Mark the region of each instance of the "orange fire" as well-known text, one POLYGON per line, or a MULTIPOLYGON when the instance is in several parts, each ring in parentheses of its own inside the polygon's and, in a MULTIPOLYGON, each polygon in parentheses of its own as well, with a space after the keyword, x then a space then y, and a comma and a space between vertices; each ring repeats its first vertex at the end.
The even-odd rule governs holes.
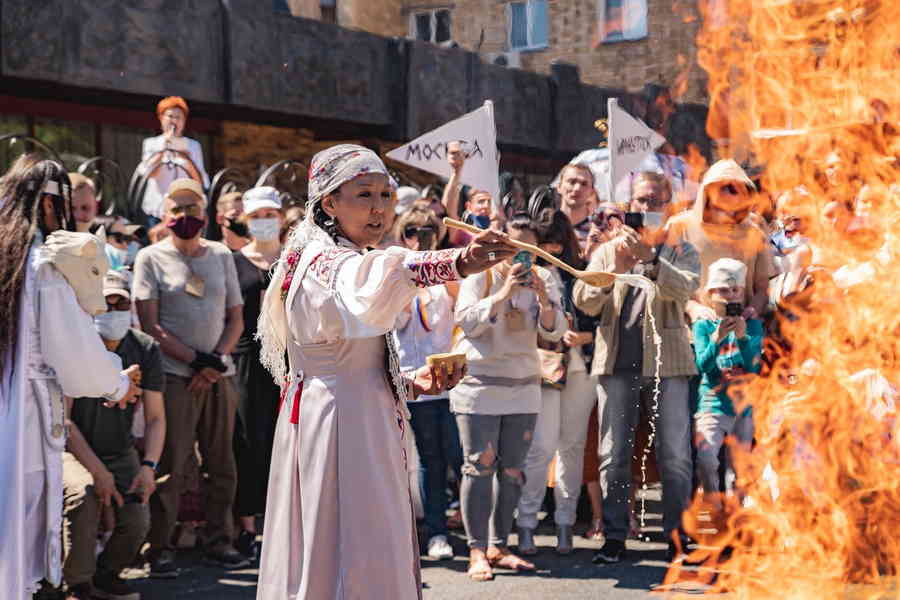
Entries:
POLYGON ((896 577, 900 562, 900 433, 894 401, 900 380, 900 301, 900 228, 900 2, 894 0, 721 0, 700 3, 707 7, 698 41, 699 63, 708 72, 711 106, 708 128, 722 155, 763 166, 763 186, 789 216, 798 218, 809 243, 795 271, 815 283, 784 302, 792 317, 781 317, 765 349, 773 365, 740 392, 753 407, 757 445, 749 455, 732 448, 740 493, 724 499, 724 507, 698 497, 685 519, 685 527, 700 543, 691 560, 705 561, 701 568, 672 567, 665 584, 701 581, 713 592, 728 592, 737 598, 900 598, 896 577))

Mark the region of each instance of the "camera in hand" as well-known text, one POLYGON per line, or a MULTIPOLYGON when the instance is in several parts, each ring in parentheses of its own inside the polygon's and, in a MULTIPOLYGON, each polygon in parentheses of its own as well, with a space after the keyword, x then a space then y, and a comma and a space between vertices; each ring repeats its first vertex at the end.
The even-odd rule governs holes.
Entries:
POLYGON ((732 317, 738 317, 742 316, 744 308, 742 303, 736 302, 730 302, 726 303, 725 310, 725 316, 732 317))
POLYGON ((643 228, 644 224, 644 214, 637 212, 626 212, 624 215, 624 224, 632 229, 639 230, 643 228))

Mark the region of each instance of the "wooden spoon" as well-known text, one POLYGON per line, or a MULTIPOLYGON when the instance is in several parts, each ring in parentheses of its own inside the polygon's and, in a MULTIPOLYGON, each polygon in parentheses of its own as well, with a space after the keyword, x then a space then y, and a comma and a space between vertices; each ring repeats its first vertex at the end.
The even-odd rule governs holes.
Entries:
MULTIPOLYGON (((549 253, 534 245, 510 239, 506 241, 511 245, 539 256, 558 267, 565 270, 591 286, 604 287, 611 285, 614 281, 616 276, 612 273, 595 271, 585 271, 576 269, 549 253)), ((479 228, 460 221, 446 217, 442 220, 447 227, 463 230, 476 235, 480 234, 486 231, 479 228)))

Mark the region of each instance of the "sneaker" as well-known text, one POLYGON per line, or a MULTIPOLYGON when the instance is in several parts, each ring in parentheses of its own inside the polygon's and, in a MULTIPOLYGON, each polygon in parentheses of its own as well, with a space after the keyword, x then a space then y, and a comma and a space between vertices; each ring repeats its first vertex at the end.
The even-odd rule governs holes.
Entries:
POLYGON ((165 549, 159 551, 150 558, 150 571, 149 576, 153 578, 176 578, 180 573, 175 561, 175 552, 171 550, 165 549))
POLYGON ((445 535, 435 535, 429 539, 427 547, 427 553, 430 558, 437 560, 451 559, 454 555, 453 550, 449 543, 445 535))
POLYGON ((518 549, 520 554, 528 556, 536 555, 538 551, 534 539, 534 528, 518 527, 518 549))
POLYGON ((86 583, 70 587, 68 593, 64 592, 61 587, 55 587, 45 580, 41 580, 39 589, 31 596, 31 600, 67 600, 70 598, 77 600, 89 600, 91 589, 90 583, 86 583))
POLYGON ((257 540, 257 534, 242 529, 237 539, 235 545, 236 550, 245 556, 252 562, 257 560, 260 555, 260 544, 257 540))
POLYGON ((623 559, 625 551, 625 541, 609 539, 605 543, 603 547, 594 555, 592 562, 596 564, 611 564, 620 562, 623 559))
POLYGON ((557 525, 557 544, 556 553, 563 555, 567 555, 573 552, 574 548, 573 541, 573 527, 570 525, 557 525))
POLYGON ((206 552, 204 557, 204 561, 210 564, 222 567, 227 570, 239 569, 247 566, 251 563, 244 555, 239 552, 229 543, 225 542, 221 542, 210 547, 206 552))
POLYGON ((130 584, 115 574, 98 572, 93 579, 94 597, 104 600, 140 600, 141 594, 132 588, 130 584))

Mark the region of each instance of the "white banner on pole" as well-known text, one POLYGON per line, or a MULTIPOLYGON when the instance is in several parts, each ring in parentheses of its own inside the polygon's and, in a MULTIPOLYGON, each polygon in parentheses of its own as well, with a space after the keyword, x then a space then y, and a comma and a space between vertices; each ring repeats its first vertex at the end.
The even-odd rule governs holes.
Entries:
POLYGON ((632 116, 619 106, 616 98, 609 98, 608 103, 608 144, 610 152, 610 190, 614 192, 619 181, 638 168, 645 157, 653 152, 667 141, 641 121, 632 116))
POLYGON ((499 160, 496 141, 496 133, 492 101, 488 100, 478 109, 443 125, 387 153, 388 158, 446 178, 452 174, 447 158, 447 146, 449 142, 464 141, 469 154, 462 172, 461 179, 462 183, 478 189, 490 192, 495 204, 499 203, 499 160))

